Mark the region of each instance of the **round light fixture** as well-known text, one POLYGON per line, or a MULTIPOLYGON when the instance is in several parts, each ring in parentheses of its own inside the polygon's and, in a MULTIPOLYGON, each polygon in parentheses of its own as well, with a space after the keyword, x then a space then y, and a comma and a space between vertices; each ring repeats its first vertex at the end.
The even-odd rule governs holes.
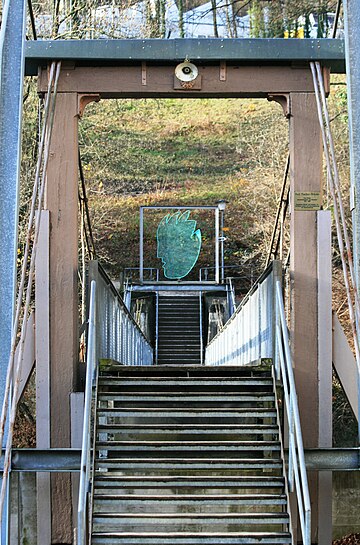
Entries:
POLYGON ((177 78, 181 81, 185 82, 189 82, 194 80, 197 78, 198 74, 198 69, 194 64, 187 61, 186 61, 176 66, 175 70, 175 74, 177 78))

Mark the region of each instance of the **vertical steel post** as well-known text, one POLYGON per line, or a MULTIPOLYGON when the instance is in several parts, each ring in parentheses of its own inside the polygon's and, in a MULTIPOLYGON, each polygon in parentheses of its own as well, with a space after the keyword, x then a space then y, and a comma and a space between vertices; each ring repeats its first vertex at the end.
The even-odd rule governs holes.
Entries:
MULTIPOLYGON (((16 276, 18 210, 21 148, 21 134, 24 64, 24 53, 26 18, 26 0, 10 0, 3 3, 3 16, 0 34, 0 189, 1 193, 0 206, 0 254, 1 266, 0 289, 0 344, 2 348, 0 358, 0 397, 2 400, 5 387, 7 369, 10 351, 14 311, 16 276)), ((4 515, 1 533, 1 544, 7 543, 7 517, 4 515)), ((4 436, 5 445, 7 438, 7 432, 4 436)))
POLYGON ((220 219, 219 217, 220 213, 219 208, 216 208, 215 211, 215 279, 216 283, 220 283, 219 259, 220 244, 219 243, 219 231, 220 219))
POLYGON ((143 277, 143 238, 144 234, 143 225, 143 211, 144 213, 143 207, 140 207, 140 274, 139 272, 140 278, 140 283, 142 283, 144 278, 143 277))
POLYGON ((159 364, 158 363, 158 346, 159 326, 159 293, 160 292, 156 291, 156 310, 155 323, 156 321, 155 327, 156 331, 155 332, 155 365, 159 364))
POLYGON ((202 291, 200 291, 199 294, 199 316, 200 328, 199 332, 200 336, 200 364, 203 365, 204 363, 203 359, 204 354, 203 337, 203 319, 202 298, 202 291))
POLYGON ((353 228, 354 261, 358 290, 360 285, 360 280, 359 276, 360 272, 360 105, 360 59, 359 55, 360 43, 360 37, 359 33, 360 23, 360 4, 358 0, 343 0, 345 36, 345 45, 347 84, 349 124, 350 156, 351 188, 353 198, 352 210, 353 228))

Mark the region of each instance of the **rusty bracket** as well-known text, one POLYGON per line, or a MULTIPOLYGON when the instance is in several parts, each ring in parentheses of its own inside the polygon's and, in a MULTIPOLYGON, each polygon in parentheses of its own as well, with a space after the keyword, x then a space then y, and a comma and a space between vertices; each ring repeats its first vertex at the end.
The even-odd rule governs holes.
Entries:
POLYGON ((79 94, 78 97, 78 116, 81 118, 87 105, 93 102, 99 102, 100 100, 100 95, 98 94, 79 94))
POLYGON ((288 120, 291 116, 291 112, 290 95, 289 93, 273 93, 267 96, 268 101, 274 101, 278 103, 282 107, 284 114, 284 115, 288 120))

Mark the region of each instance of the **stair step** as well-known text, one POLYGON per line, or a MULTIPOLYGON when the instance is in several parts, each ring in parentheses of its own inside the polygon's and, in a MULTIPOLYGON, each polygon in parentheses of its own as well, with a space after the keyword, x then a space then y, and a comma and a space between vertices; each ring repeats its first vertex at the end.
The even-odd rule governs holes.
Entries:
POLYGON ((118 532, 132 532, 136 531, 149 532, 156 530, 158 532, 200 532, 204 533, 213 531, 236 532, 253 531, 256 524, 256 529, 262 528, 267 531, 271 531, 282 530, 284 525, 289 524, 289 516, 285 513, 207 513, 155 514, 131 513, 127 514, 117 513, 104 513, 94 515, 93 520, 93 531, 118 532), (277 528, 280 524, 281 528, 277 528))
POLYGON ((132 440, 136 439, 140 436, 147 436, 156 438, 160 437, 166 440, 181 437, 185 440, 190 440, 195 437, 199 440, 210 437, 215 439, 224 438, 241 440, 245 437, 267 436, 278 437, 278 427, 275 425, 262 424, 258 425, 242 424, 228 424, 223 426, 211 424, 197 424, 193 425, 187 424, 164 424, 155 426, 151 424, 134 425, 114 424, 105 425, 101 424, 97 428, 98 433, 105 433, 120 434, 124 440, 132 440))
POLYGON ((282 494, 215 494, 154 494, 150 493, 146 494, 102 494, 94 493, 94 515, 102 512, 111 513, 163 513, 165 509, 167 513, 200 512, 232 513, 236 512, 249 513, 263 511, 265 506, 267 510, 273 510, 276 512, 282 511, 287 502, 286 495, 282 494))
POLYGON ((282 459, 273 458, 269 459, 265 458, 254 459, 236 458, 231 459, 195 458, 153 458, 150 460, 137 457, 127 458, 105 458, 97 457, 96 464, 98 468, 113 470, 124 471, 130 470, 138 472, 142 475, 144 470, 152 470, 156 474, 160 471, 164 470, 169 471, 176 471, 183 470, 187 476, 191 470, 204 470, 208 473, 210 469, 214 475, 216 470, 221 474, 228 470, 236 471, 238 475, 239 470, 246 471, 273 471, 282 469, 282 459))
POLYGON ((146 442, 135 442, 115 441, 97 441, 96 450, 117 451, 118 457, 126 457, 133 453, 139 456, 153 456, 162 457, 170 455, 177 456, 193 457, 226 456, 230 457, 239 456, 252 456, 257 459, 260 454, 267 452, 280 452, 280 443, 276 442, 240 442, 236 443, 230 442, 170 442, 152 441, 146 442))
POLYGON ((252 545, 256 544, 265 545, 279 545, 291 543, 291 537, 289 533, 285 532, 274 533, 248 532, 242 533, 215 533, 211 534, 181 533, 164 534, 156 533, 93 533, 92 540, 92 544, 102 544, 111 545, 115 544, 122 545, 252 545))
POLYGON ((183 476, 179 475, 171 476, 114 476, 110 473, 105 475, 98 472, 95 477, 94 486, 96 490, 112 488, 124 488, 129 487, 133 489, 138 488, 193 488, 200 488, 204 489, 215 488, 224 488, 228 489, 233 488, 239 489, 243 488, 247 489, 278 488, 282 490, 284 486, 284 477, 266 477, 252 476, 248 477, 220 476, 207 475, 203 476, 183 476))
POLYGON ((173 340, 166 342, 159 338, 158 349, 158 353, 176 353, 181 355, 184 354, 184 355, 198 351, 200 351, 201 346, 200 345, 200 340, 198 339, 192 341, 188 341, 185 343, 179 343, 173 340))
POLYGON ((140 407, 152 405, 166 407, 180 407, 186 405, 192 404, 194 407, 205 404, 209 406, 215 405, 217 407, 224 406, 228 407, 235 404, 238 406, 251 403, 253 404, 274 403, 274 395, 270 393, 249 394, 210 395, 206 392, 193 394, 185 393, 179 395, 178 393, 170 393, 166 394, 161 392, 155 393, 144 393, 138 392, 126 393, 104 392, 100 391, 98 397, 98 401, 110 401, 120 403, 128 408, 133 407, 140 407))
POLYGON ((242 420, 248 418, 254 418, 259 419, 270 418, 275 420, 277 415, 275 409, 257 408, 225 408, 217 409, 212 407, 195 409, 189 408, 167 408, 165 409, 148 407, 150 408, 98 408, 98 417, 116 418, 117 422, 121 421, 125 421, 131 418, 150 420, 153 424, 170 423, 175 423, 174 420, 179 420, 183 423, 190 420, 191 422, 204 420, 208 421, 211 419, 212 423, 224 423, 228 420, 242 420))
POLYGON ((217 392, 223 391, 227 388, 235 389, 239 391, 249 391, 249 388, 258 387, 259 392, 261 388, 268 388, 272 391, 273 384, 271 379, 267 378, 246 378, 240 379, 236 378, 232 380, 226 379, 195 379, 191 377, 184 379, 185 378, 174 379, 163 377, 151 378, 146 380, 142 377, 129 378, 129 377, 119 379, 100 377, 99 382, 99 386, 107 386, 124 388, 127 387, 132 387, 148 389, 150 388, 155 389, 162 387, 167 388, 173 387, 174 388, 201 388, 205 390, 209 388, 215 388, 217 392))

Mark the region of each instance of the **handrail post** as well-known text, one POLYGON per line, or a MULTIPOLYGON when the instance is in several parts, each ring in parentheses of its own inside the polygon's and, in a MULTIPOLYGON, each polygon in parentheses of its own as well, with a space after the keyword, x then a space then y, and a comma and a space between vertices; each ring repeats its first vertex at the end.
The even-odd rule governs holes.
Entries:
POLYGON ((298 408, 294 376, 292 366, 292 360, 290 350, 288 332, 285 316, 283 300, 280 281, 276 282, 276 290, 277 302, 279 310, 280 323, 282 335, 281 336, 282 345, 278 349, 284 351, 284 360, 285 364, 284 369, 286 376, 283 376, 284 389, 288 387, 288 392, 289 402, 288 414, 289 426, 289 483, 292 489, 294 476, 299 508, 302 535, 304 545, 311 545, 311 507, 308 483, 307 478, 304 452, 299 412, 298 408), (290 474, 290 461, 292 465, 290 474))
POLYGON ((156 295, 156 308, 155 313, 156 311, 155 322, 156 320, 155 329, 156 327, 155 336, 155 364, 159 363, 158 362, 158 346, 159 326, 159 295, 157 290, 156 295))
POLYGON ((89 490, 90 458, 90 446, 91 414, 92 396, 96 366, 96 283, 93 279, 91 283, 88 334, 87 356, 86 363, 86 382, 84 412, 84 419, 80 473, 78 513, 77 545, 85 545, 86 537, 86 525, 87 497, 89 490))
POLYGON ((202 301, 202 293, 200 290, 199 295, 199 312, 200 332, 199 330, 200 338, 200 363, 202 366, 204 362, 203 351, 203 320, 202 301))

